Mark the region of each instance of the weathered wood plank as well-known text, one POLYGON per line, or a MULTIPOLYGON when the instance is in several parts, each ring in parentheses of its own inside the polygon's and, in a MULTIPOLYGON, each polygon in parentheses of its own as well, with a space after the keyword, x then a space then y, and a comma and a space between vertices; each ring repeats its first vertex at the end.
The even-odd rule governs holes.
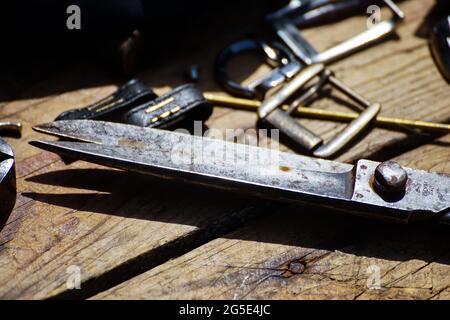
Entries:
MULTIPOLYGON (((22 140, 9 139, 15 148, 17 163, 18 189, 19 193, 16 206, 0 236, 0 265, 4 266, 0 282, 0 297, 5 298, 45 298, 66 290, 67 268, 72 265, 79 265, 83 269, 82 281, 94 279, 132 260, 139 260, 135 267, 144 267, 172 257, 167 253, 186 250, 200 241, 221 233, 246 219, 259 205, 255 200, 233 194, 224 194, 200 188, 191 188, 184 186, 175 186, 115 170, 105 169, 79 161, 67 168, 58 157, 29 146, 26 141, 37 138, 37 134, 30 129, 32 124, 50 121, 60 112, 72 107, 89 103, 112 91, 114 87, 109 86, 65 93, 41 100, 30 108, 27 101, 11 102, 4 107, 3 111, 22 109, 13 115, 25 124, 22 140), (210 195, 205 199, 204 193, 210 195)), ((111 283, 118 280, 108 278, 111 283)))
MULTIPOLYGON (((188 249, 221 234, 259 210, 264 204, 251 199, 189 186, 176 186, 80 162, 66 168, 56 157, 27 146, 26 141, 39 137, 30 127, 35 124, 52 120, 61 111, 95 101, 113 90, 115 81, 108 84, 108 75, 100 72, 94 67, 83 66, 68 66, 63 73, 40 85, 54 88, 53 94, 45 97, 30 93, 32 100, 24 99, 7 103, 2 108, 1 117, 20 119, 25 125, 24 138, 20 140, 9 139, 16 151, 19 176, 18 185, 19 195, 16 207, 5 229, 1 232, 0 263, 6 270, 0 274, 0 296, 6 298, 44 298, 66 293, 83 295, 94 292, 123 278, 130 277, 188 249), (68 277, 67 268, 72 265, 80 266, 82 273, 82 291, 67 291, 66 282, 68 277), (71 88, 84 88, 70 91, 64 90, 68 80, 71 88)), ((339 76, 362 93, 385 104, 384 113, 402 117, 445 121, 448 117, 448 88, 436 70, 428 53, 425 41, 413 37, 412 33, 432 1, 416 1, 407 1, 403 7, 410 17, 400 30, 402 41, 390 41, 352 57, 334 66, 339 76), (417 98, 411 103, 412 97, 403 95, 408 90, 417 98), (397 73, 392 71, 392 65, 401 66, 397 73), (417 75, 421 75, 420 85, 417 84, 417 75), (422 96, 428 107, 420 100, 422 96)), ((161 93, 181 81, 181 71, 187 64, 200 63, 204 77, 201 85, 204 90, 217 90, 209 71, 218 49, 225 44, 218 39, 213 39, 209 45, 193 55, 179 54, 178 64, 157 66, 142 73, 141 77, 161 93)), ((406 134, 378 129, 373 131, 340 158, 348 161, 377 152, 384 146, 403 141, 406 134)), ((254 126, 256 118, 253 112, 235 111, 218 108, 207 124, 212 128, 249 128, 254 126)), ((310 128, 329 136, 340 128, 339 124, 303 120, 310 128)), ((321 45, 327 40, 320 36, 335 25, 308 31, 308 35, 321 45)), ((351 30, 360 26, 364 19, 356 18, 337 26, 342 30, 351 30)), ((326 100, 318 104, 325 108, 334 107, 332 101, 326 100)), ((40 91, 39 85, 31 91, 40 91)))
MULTIPOLYGON (((270 215, 232 233, 211 242, 94 297, 98 299, 300 299, 416 299, 446 298, 450 287, 450 247, 448 231, 445 227, 430 227, 385 225, 338 215, 313 208, 292 206, 280 212, 270 215), (379 288, 374 288, 375 283, 370 280, 378 269, 380 277, 379 288)), ((449 134, 436 145, 428 145, 400 156, 397 160, 406 165, 450 173, 450 153, 448 147, 450 140, 449 134)))
MULTIPOLYGON (((114 267, 133 259, 140 259, 143 265, 148 264, 146 254, 155 248, 172 245, 177 250, 176 241, 185 241, 182 245, 187 246, 198 241, 197 237, 207 238, 212 234, 225 230, 244 217, 257 204, 251 199, 197 188, 193 189, 143 178, 119 171, 96 169, 83 163, 74 164, 70 170, 65 170, 60 161, 33 173, 35 178, 20 178, 18 188, 22 192, 10 224, 6 226, 2 233, 3 242, 0 257, 0 265, 9 265, 2 274, 2 297, 45 297, 53 294, 54 289, 64 290, 68 266, 73 265, 81 266, 84 279, 97 277, 114 267), (205 199, 205 192, 210 195, 205 199)), ((161 257, 150 256, 151 260, 157 260, 161 257)))

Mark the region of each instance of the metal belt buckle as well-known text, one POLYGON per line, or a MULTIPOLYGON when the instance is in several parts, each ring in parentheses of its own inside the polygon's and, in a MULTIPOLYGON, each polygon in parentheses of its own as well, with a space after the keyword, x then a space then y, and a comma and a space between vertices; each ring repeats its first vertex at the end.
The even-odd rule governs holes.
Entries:
POLYGON ((300 63, 288 48, 278 42, 268 43, 251 38, 247 38, 235 42, 228 46, 220 52, 217 58, 215 69, 217 80, 227 91, 236 96, 252 99, 262 100, 269 90, 278 86, 292 78, 300 71, 301 67, 300 63), (228 75, 227 69, 228 63, 235 56, 252 51, 262 51, 266 57, 266 61, 273 69, 266 75, 251 82, 247 85, 243 85, 231 79, 228 75))
MULTIPOLYGON (((328 64, 344 57, 354 52, 362 49, 384 38, 394 31, 398 22, 404 19, 404 14, 396 4, 390 0, 383 0, 383 3, 394 13, 391 19, 379 22, 372 27, 349 39, 337 45, 322 52, 317 52, 315 48, 305 40, 297 26, 297 19, 287 14, 298 8, 302 9, 301 2, 296 6, 292 5, 290 10, 281 11, 281 12, 268 18, 279 36, 299 59, 308 65, 316 63, 328 64)), ((324 10, 329 13, 346 3, 346 1, 316 0, 318 1, 308 1, 304 6, 305 10, 301 12, 302 16, 307 15, 311 10, 320 11, 321 8, 331 7, 324 10)))
POLYGON ((333 156, 352 140, 355 137, 375 118, 381 109, 380 103, 371 103, 335 78, 330 70, 326 69, 323 64, 314 64, 304 68, 290 81, 270 97, 264 100, 258 110, 258 115, 260 119, 269 123, 299 144, 312 152, 315 157, 327 158, 333 156), (338 134, 325 144, 322 139, 300 124, 289 114, 301 104, 305 103, 314 96, 325 84, 329 84, 346 95, 359 105, 361 112, 358 118, 354 120, 338 134), (283 111, 280 107, 297 92, 302 89, 311 81, 319 76, 318 82, 305 90, 302 95, 291 104, 287 111, 283 111))

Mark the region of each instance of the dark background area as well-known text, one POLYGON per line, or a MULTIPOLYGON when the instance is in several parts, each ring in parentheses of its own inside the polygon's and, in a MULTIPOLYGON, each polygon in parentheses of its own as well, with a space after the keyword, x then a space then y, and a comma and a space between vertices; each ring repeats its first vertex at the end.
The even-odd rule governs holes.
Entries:
MULTIPOLYGON (((117 83, 122 83, 134 76, 141 76, 143 70, 151 71, 154 67, 163 65, 168 67, 183 57, 202 50, 211 52, 210 61, 198 61, 197 64, 212 64, 219 50, 231 42, 250 34, 267 39, 275 37, 273 30, 264 21, 264 16, 287 4, 288 0, 195 1, 105 0, 100 1, 78 0, 30 0, 22 2, 12 1, 2 3, 0 10, 0 29, 3 50, 0 65, 5 80, 0 81, 0 100, 5 101, 10 100, 21 92, 25 78, 34 82, 44 70, 57 69, 59 65, 76 64, 86 62, 110 73, 117 83), (70 30, 65 26, 69 15, 66 11, 68 6, 75 4, 81 8, 81 30, 70 30)), ((427 16, 416 36, 426 38, 433 23, 450 11, 450 0, 436 0, 436 6, 427 16)), ((84 82, 86 86, 100 84, 84 82)), ((153 85, 154 79, 148 84, 153 85)))
POLYGON ((136 71, 123 66, 123 55, 127 54, 136 60, 153 61, 170 51, 185 52, 208 41, 214 41, 215 35, 227 33, 243 34, 254 26, 255 21, 262 21, 265 14, 288 2, 271 0, 225 1, 176 1, 114 0, 92 1, 83 0, 63 1, 48 0, 40 1, 33 0, 24 2, 12 2, 2 6, 0 22, 5 58, 16 60, 21 59, 24 64, 30 59, 64 59, 76 57, 96 58, 111 67, 130 72, 136 71), (81 8, 81 30, 69 30, 65 25, 70 14, 66 13, 67 7, 74 4, 81 8), (123 47, 127 40, 136 36, 134 30, 139 30, 138 39, 128 46, 128 52, 124 53, 123 47))

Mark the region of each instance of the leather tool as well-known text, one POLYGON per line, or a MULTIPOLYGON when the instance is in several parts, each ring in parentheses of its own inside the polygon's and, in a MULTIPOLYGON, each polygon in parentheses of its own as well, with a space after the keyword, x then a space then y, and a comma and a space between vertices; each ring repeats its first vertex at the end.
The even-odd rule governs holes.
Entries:
POLYGON ((177 87, 165 94, 140 105, 127 112, 123 117, 123 122, 144 127, 151 127, 166 128, 189 121, 206 121, 212 113, 213 106, 205 99, 201 91, 193 84, 187 84, 177 87))
POLYGON ((118 88, 114 93, 88 106, 81 108, 69 110, 62 113, 55 120, 72 120, 81 119, 104 120, 109 120, 114 119, 115 116, 120 115, 129 110, 141 102, 151 99, 156 98, 156 94, 143 83, 136 79, 132 79, 118 88))
POLYGON ((201 91, 193 84, 186 84, 178 87, 159 97, 155 93, 139 80, 133 79, 121 86, 112 94, 89 106, 64 112, 55 119, 58 120, 79 120, 83 119, 100 120, 107 120, 117 122, 124 122, 135 125, 153 127, 167 128, 188 120, 195 120, 204 121, 212 114, 212 106, 203 96, 201 91))

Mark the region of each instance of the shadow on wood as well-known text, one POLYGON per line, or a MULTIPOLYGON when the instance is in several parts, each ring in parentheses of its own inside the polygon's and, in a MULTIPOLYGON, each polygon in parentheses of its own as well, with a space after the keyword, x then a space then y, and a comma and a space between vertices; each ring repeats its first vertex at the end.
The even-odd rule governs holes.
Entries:
MULTIPOLYGON (((333 210, 299 205, 288 206, 250 197, 239 196, 232 192, 213 190, 208 188, 158 180, 153 178, 115 170, 91 169, 75 169, 47 173, 28 178, 28 181, 53 185, 61 185, 67 187, 94 190, 107 193, 77 194, 52 194, 24 193, 23 196, 52 205, 93 212, 175 224, 195 223, 195 221, 202 221, 205 211, 200 208, 207 208, 212 204, 217 208, 237 197, 245 199, 245 203, 277 208, 275 213, 263 217, 259 215, 249 228, 224 236, 245 240, 281 244, 333 251, 337 250, 360 256, 374 257, 398 261, 417 259, 433 261, 443 253, 450 250, 450 237, 446 228, 442 226, 426 225, 393 225, 364 219, 333 210), (101 204, 115 202, 120 202, 120 198, 124 201, 118 210, 112 210, 101 204), (199 208, 195 211, 190 210, 188 219, 183 209, 187 198, 190 206, 199 208), (123 189, 117 189, 117 185, 110 181, 122 181, 123 189), (208 193, 208 198, 195 196, 208 193)), ((440 261, 449 265, 450 261, 440 261)))

